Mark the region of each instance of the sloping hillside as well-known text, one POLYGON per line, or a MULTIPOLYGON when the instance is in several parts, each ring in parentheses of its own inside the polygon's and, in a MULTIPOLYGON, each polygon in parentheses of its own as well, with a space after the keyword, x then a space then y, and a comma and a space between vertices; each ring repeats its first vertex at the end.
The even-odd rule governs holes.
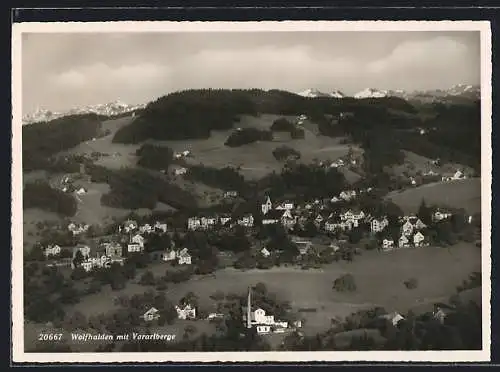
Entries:
POLYGON ((455 208, 464 208, 471 214, 480 212, 481 204, 481 180, 478 178, 470 178, 472 179, 459 180, 426 184, 415 188, 405 190, 401 192, 391 192, 385 198, 391 200, 402 208, 406 212, 416 212, 418 209, 422 200, 425 199, 427 204, 444 205, 455 208))

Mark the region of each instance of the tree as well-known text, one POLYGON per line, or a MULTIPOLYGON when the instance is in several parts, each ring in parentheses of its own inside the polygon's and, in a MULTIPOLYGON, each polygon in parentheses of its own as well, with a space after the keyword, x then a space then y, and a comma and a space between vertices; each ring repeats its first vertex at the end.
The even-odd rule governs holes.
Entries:
POLYGON ((429 225, 432 223, 432 213, 431 208, 429 208, 426 204, 425 199, 422 199, 421 203, 418 210, 417 215, 424 224, 429 225))
POLYGON ((75 268, 80 266, 81 264, 84 260, 83 254, 82 254, 81 250, 77 250, 75 254, 75 256, 73 260, 73 264, 75 268))
POLYGON ((156 282, 154 275, 151 271, 146 271, 142 276, 140 280, 140 284, 145 285, 154 285, 156 282))
POLYGON ((346 291, 351 292, 356 291, 357 288, 355 282, 353 275, 349 274, 345 274, 335 280, 333 284, 333 288, 337 291, 342 292, 346 291))

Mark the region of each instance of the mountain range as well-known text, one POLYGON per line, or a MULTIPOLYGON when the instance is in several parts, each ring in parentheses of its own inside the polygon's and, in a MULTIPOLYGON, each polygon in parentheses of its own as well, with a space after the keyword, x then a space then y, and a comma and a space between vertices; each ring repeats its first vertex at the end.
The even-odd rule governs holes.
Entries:
POLYGON ((59 112, 42 109, 38 109, 34 112, 24 116, 22 120, 23 125, 38 122, 50 121, 64 116, 84 114, 92 113, 105 116, 113 116, 135 111, 144 108, 146 104, 131 105, 118 100, 104 104, 90 105, 82 107, 76 107, 69 110, 59 112))
MULTIPOLYGON (((416 100, 431 101, 440 100, 453 97, 460 97, 474 99, 480 99, 480 87, 478 86, 462 84, 457 84, 448 89, 441 90, 441 89, 408 92, 403 90, 382 90, 374 88, 366 88, 352 95, 353 98, 360 99, 369 98, 398 97, 409 100, 416 100)), ((317 89, 311 88, 298 93, 298 95, 309 98, 322 97, 345 98, 349 96, 338 90, 330 91, 332 92, 322 92, 317 89)))
MULTIPOLYGON (((324 97, 336 98, 340 99, 350 97, 357 99, 392 97, 398 97, 409 101, 430 102, 447 102, 462 99, 480 99, 480 86, 461 84, 457 84, 448 89, 443 90, 439 89, 422 91, 415 91, 409 92, 402 90, 383 90, 372 88, 366 88, 358 92, 351 96, 345 94, 339 90, 332 90, 328 92, 324 92, 313 88, 307 89, 296 94, 307 98, 324 97)), ((131 105, 118 100, 104 104, 100 104, 74 108, 69 110, 57 112, 43 109, 39 109, 34 112, 24 116, 22 120, 23 125, 38 122, 43 122, 53 120, 65 116, 92 113, 104 116, 114 116, 138 110, 144 108, 146 104, 131 105)))

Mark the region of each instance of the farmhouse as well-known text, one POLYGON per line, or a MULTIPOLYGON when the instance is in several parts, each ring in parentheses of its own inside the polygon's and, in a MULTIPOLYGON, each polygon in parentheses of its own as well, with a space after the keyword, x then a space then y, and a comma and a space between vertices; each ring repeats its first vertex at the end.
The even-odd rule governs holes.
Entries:
POLYGON ((266 250, 268 249, 264 247, 260 252, 262 255, 262 256, 266 257, 266 258, 270 256, 270 254, 269 250, 266 250))
POLYGON ((143 320, 148 322, 156 320, 160 318, 159 310, 158 310, 154 307, 152 307, 144 313, 141 317, 143 320))
POLYGON ((432 215, 432 219, 434 222, 438 222, 451 217, 452 215, 452 213, 447 212, 437 209, 432 215))

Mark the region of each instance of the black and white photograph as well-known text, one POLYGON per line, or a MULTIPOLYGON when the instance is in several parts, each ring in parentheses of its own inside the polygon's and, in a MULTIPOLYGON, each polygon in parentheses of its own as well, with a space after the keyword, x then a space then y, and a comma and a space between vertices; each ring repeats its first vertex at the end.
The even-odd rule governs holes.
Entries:
POLYGON ((491 47, 489 23, 480 21, 289 22, 171 22, 21 23, 13 26, 12 223, 13 361, 36 362, 371 361, 486 361, 490 359, 491 109, 491 47))

